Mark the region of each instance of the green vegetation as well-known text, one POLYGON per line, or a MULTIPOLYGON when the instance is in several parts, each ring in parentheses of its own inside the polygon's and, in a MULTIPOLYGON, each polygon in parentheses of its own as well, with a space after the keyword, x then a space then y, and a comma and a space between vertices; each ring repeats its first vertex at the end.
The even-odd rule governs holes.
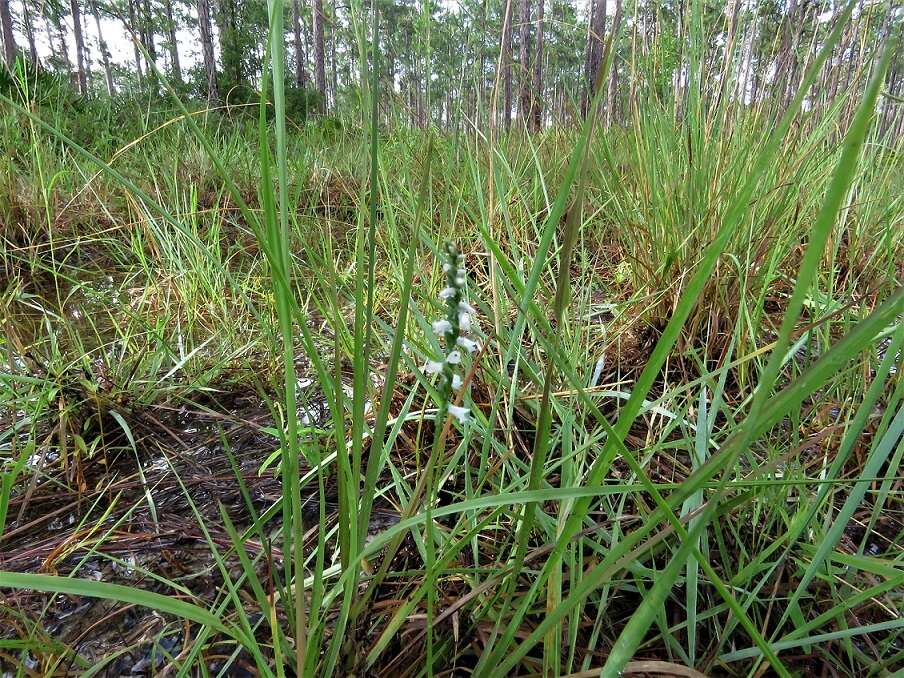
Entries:
POLYGON ((612 35, 603 46, 586 118, 506 130, 502 115, 469 122, 466 115, 408 127, 380 78, 379 18, 354 28, 363 75, 347 108, 334 98, 329 117, 310 113, 325 102, 287 79, 282 4, 269 5, 259 85, 230 110, 192 99, 159 74, 159 91, 84 98, 54 73, 17 65, 0 84, 0 350, 0 666, 16 675, 411 675, 797 675, 830 667, 839 676, 891 675, 904 668, 904 536, 901 460, 904 454, 904 180, 899 101, 887 93, 903 58, 892 28, 856 64, 856 86, 830 95, 818 88, 853 23, 854 2, 823 28, 792 77, 767 98, 733 97, 736 72, 712 86, 713 18, 693 2, 687 32, 665 33, 672 58, 627 65, 612 35), (644 74, 615 121, 609 83, 644 74), (687 64, 687 83, 669 90, 675 63, 687 64))

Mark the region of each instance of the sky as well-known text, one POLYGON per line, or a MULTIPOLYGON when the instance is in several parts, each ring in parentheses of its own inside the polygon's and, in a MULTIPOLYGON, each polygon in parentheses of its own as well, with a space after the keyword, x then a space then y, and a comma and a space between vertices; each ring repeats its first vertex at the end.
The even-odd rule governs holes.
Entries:
MULTIPOLYGON (((134 68, 134 54, 132 44, 121 21, 101 16, 101 28, 114 64, 134 68)), ((200 47, 197 32, 186 27, 177 31, 177 45, 181 68, 186 71, 201 61, 200 47)), ((98 72, 102 70, 101 54, 98 45, 96 24, 92 15, 88 14, 82 16, 83 29, 92 64, 90 70, 98 72)), ((17 45, 21 50, 27 47, 27 41, 21 25, 22 9, 21 0, 12 0, 11 7, 16 27, 15 34, 17 45)), ((39 58, 45 59, 52 54, 43 21, 35 21, 36 42, 39 58)), ((75 63, 75 48, 72 23, 67 20, 68 29, 66 38, 71 63, 75 63)), ((160 49, 158 41, 158 63, 163 67, 168 65, 168 51, 160 49)))

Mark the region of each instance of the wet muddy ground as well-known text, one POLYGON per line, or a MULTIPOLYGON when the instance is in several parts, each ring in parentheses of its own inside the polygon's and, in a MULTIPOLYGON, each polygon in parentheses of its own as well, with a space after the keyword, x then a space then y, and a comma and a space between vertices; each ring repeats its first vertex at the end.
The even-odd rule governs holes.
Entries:
MULTIPOLYGON (((105 273, 68 281, 63 289, 46 288, 38 295, 27 289, 2 317, 8 342, 1 376, 60 381, 42 410, 17 409, 26 405, 12 399, 0 401, 0 460, 6 473, 23 450, 30 450, 12 493, 4 531, 0 535, 0 571, 68 575, 170 594, 189 593, 209 605, 221 595, 222 578, 211 555, 208 537, 232 567, 238 565, 219 512, 221 505, 239 530, 246 528, 283 495, 276 459, 264 470, 261 466, 281 449, 272 414, 260 392, 261 376, 248 367, 223 372, 223 385, 192 392, 189 385, 178 388, 179 396, 148 403, 132 400, 111 365, 122 352, 107 311, 128 308, 123 281, 105 273), (60 374, 49 348, 65 353, 74 330, 94 343, 83 347, 92 356, 88 364, 71 364, 60 374), (74 440, 86 441, 90 449, 79 449, 74 440)), ((150 675, 191 646, 192 630, 145 608, 85 597, 18 590, 0 592, 0 667, 5 671, 47 671, 47 647, 60 648, 57 673, 77 673, 104 658, 110 659, 100 675, 150 675), (3 648, 29 637, 42 649, 40 666, 29 652, 3 648)), ((299 419, 315 432, 330 412, 312 379, 299 378, 299 419)), ((250 557, 260 557, 262 575, 269 562, 281 563, 279 514, 267 524, 264 544, 254 536, 245 543, 250 557)), ((321 515, 316 475, 305 467, 302 503, 306 524, 316 523, 321 515)), ((372 531, 379 531, 397 522, 398 515, 389 504, 373 507, 372 531)), ((332 520, 336 507, 332 480, 327 476, 325 514, 332 520)), ((212 672, 227 659, 212 653, 207 664, 212 672)), ((241 675, 243 660, 238 659, 228 675, 241 675)))
MULTIPOLYGON (((103 455, 79 462, 79 469, 65 468, 57 453, 39 455, 30 461, 25 487, 11 499, 6 531, 0 537, 0 570, 69 575, 174 594, 170 581, 206 601, 215 600, 223 583, 200 525, 202 521, 218 551, 228 555, 231 542, 219 514, 221 504, 238 529, 243 529, 281 497, 281 485, 275 465, 261 473, 261 463, 280 447, 272 432, 273 419, 257 395, 229 395, 223 398, 207 396, 204 408, 153 406, 142 412, 130 412, 129 426, 136 448, 112 418, 108 419, 103 455), (252 503, 247 506, 227 446, 252 503)), ((2 596, 3 622, 0 638, 21 638, 23 629, 13 618, 40 619, 45 633, 74 649, 87 665, 130 647, 110 665, 108 675, 147 673, 170 656, 178 655, 189 631, 167 623, 161 615, 141 608, 89 598, 18 591, 2 596)), ((266 545, 252 537, 246 544, 249 555, 281 561, 279 516, 269 522, 266 545)), ((302 488, 302 502, 306 522, 317 522, 320 511, 316 481, 302 488)), ((395 523, 399 515, 388 505, 376 506, 371 526, 375 533, 395 523)), ((326 512, 329 517, 336 509, 332 484, 328 480, 326 512)), ((0 651, 0 666, 10 670, 20 660, 0 651)), ((315 409, 309 406, 301 414, 310 417, 315 409)))

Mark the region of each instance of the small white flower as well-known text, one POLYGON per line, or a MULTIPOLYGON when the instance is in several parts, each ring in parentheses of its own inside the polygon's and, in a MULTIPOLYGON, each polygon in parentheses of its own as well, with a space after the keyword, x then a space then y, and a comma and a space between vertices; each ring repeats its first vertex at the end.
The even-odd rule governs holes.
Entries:
POLYGON ((455 289, 451 287, 446 287, 441 290, 439 294, 439 298, 444 301, 449 299, 453 297, 456 293, 455 289))
POLYGON ((436 374, 442 371, 445 363, 429 360, 428 360, 426 364, 424 369, 427 374, 436 374))
POLYGON ((458 305, 458 309, 459 313, 463 313, 476 314, 476 310, 471 305, 464 301, 460 301, 458 305))
POLYGON ((434 333, 438 336, 444 335, 451 330, 451 325, 449 321, 444 319, 440 319, 442 320, 437 320, 432 323, 432 328, 434 333))
POLYGON ((459 327, 461 332, 470 332, 472 323, 470 315, 466 313, 460 313, 458 318, 459 322, 459 327))
POLYGON ((466 280, 464 276, 457 276, 455 280, 456 285, 460 287, 464 286, 466 280))
POLYGON ((452 387, 454 391, 460 388, 462 384, 462 380, 459 374, 453 374, 452 383, 452 387))
POLYGON ((453 365, 461 363, 461 353, 457 350, 453 350, 447 355, 446 362, 453 365))
POLYGON ((465 349, 469 354, 474 352, 475 350, 479 350, 480 346, 477 342, 467 338, 459 336, 457 340, 457 345, 465 349))
POLYGON ((457 275, 460 276, 464 276, 466 275, 466 271, 464 268, 460 267, 458 268, 457 269, 457 275))
POLYGON ((442 266, 442 270, 444 273, 448 273, 451 269, 451 267, 449 263, 444 263, 442 266))
POLYGON ((464 424, 474 420, 470 416, 469 408, 462 407, 453 405, 449 405, 449 413, 457 419, 459 423, 464 424))

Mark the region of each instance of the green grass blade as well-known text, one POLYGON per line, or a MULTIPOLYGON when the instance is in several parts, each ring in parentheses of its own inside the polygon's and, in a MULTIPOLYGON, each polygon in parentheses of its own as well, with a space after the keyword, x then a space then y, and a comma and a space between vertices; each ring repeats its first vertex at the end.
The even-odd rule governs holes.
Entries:
POLYGON ((168 596, 127 586, 97 581, 38 574, 6 572, 0 571, 0 587, 23 589, 112 600, 141 606, 195 622, 232 638, 247 648, 253 643, 244 634, 234 627, 225 625, 220 619, 205 608, 168 596))

